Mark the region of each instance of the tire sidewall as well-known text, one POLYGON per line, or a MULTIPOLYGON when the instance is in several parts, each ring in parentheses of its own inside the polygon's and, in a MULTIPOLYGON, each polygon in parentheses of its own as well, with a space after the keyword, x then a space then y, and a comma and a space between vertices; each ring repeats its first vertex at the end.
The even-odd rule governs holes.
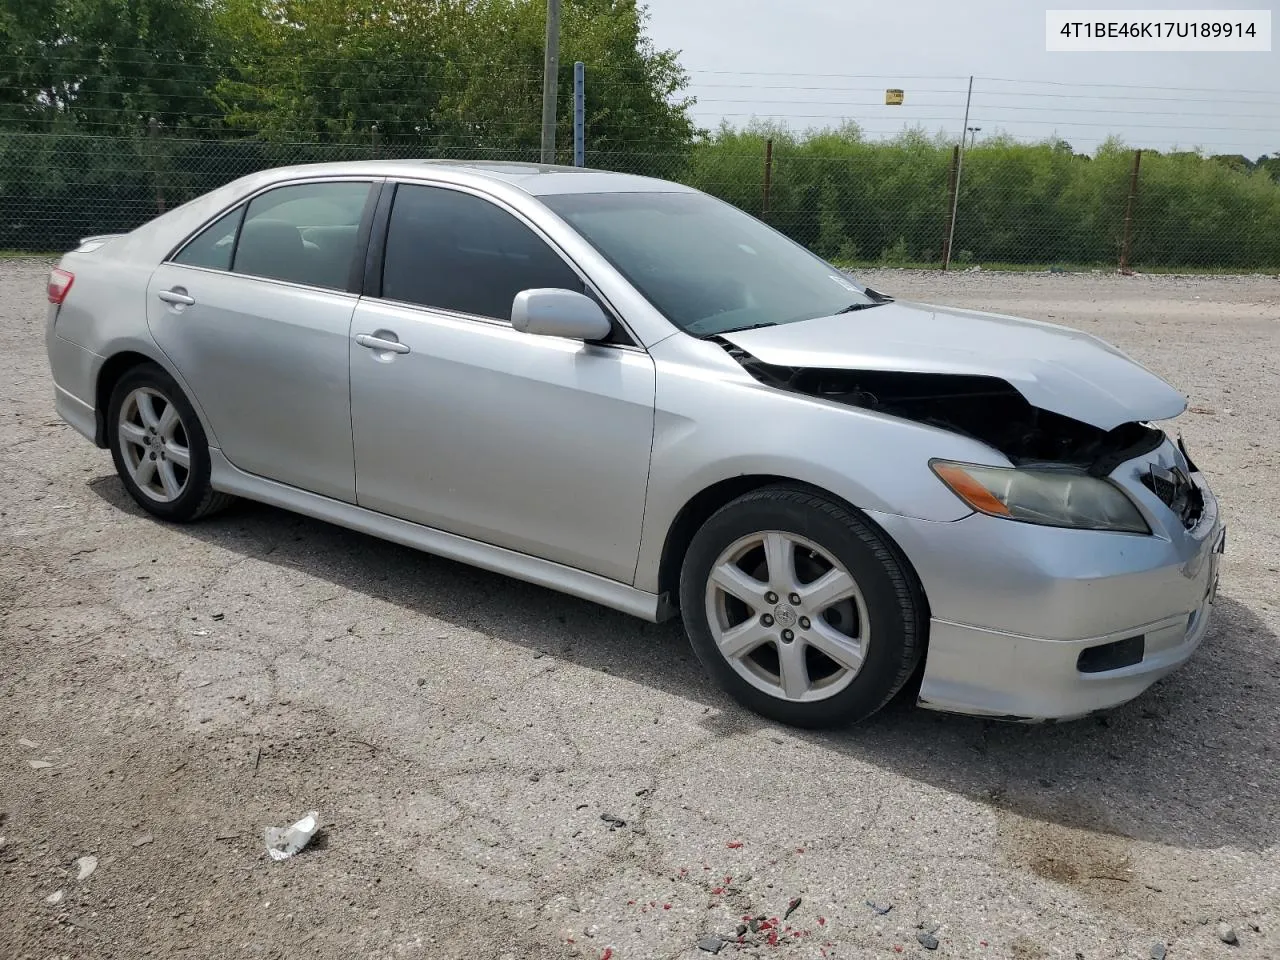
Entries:
POLYGON ((175 380, 167 371, 152 362, 131 369, 122 376, 113 389, 107 411, 107 437, 116 470, 129 493, 138 505, 151 514, 162 519, 180 522, 194 518, 198 513, 210 489, 211 463, 206 436, 196 412, 175 380), (132 391, 141 387, 146 387, 157 391, 178 410, 187 439, 190 461, 186 488, 176 500, 169 502, 156 501, 140 489, 130 474, 119 442, 119 415, 125 400, 132 391))
POLYGON ((866 539, 869 534, 896 565, 886 539, 849 510, 825 511, 785 498, 786 491, 776 498, 747 497, 730 504, 711 517, 693 538, 681 571, 681 613, 694 651, 709 673, 738 700, 751 709, 773 719, 796 726, 835 726, 853 722, 877 711, 901 686, 905 659, 910 658, 915 667, 914 643, 908 650, 907 631, 915 628, 903 606, 902 592, 885 563, 866 539), (870 626, 870 637, 862 668, 845 689, 827 699, 806 703, 785 701, 763 692, 741 677, 719 652, 706 616, 705 589, 712 566, 723 550, 738 539, 768 530, 776 530, 801 536, 816 543, 841 562, 856 581, 865 601, 870 626))

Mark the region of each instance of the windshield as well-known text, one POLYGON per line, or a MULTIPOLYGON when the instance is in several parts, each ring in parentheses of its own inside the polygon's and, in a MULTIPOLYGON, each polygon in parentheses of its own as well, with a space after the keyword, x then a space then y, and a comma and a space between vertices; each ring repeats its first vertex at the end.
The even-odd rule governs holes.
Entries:
POLYGON ((874 304, 850 279, 785 236, 730 205, 700 193, 635 192, 550 195, 540 200, 569 223, 623 274, 666 318, 686 332, 701 337, 758 326, 768 326, 831 315, 853 307, 874 304))

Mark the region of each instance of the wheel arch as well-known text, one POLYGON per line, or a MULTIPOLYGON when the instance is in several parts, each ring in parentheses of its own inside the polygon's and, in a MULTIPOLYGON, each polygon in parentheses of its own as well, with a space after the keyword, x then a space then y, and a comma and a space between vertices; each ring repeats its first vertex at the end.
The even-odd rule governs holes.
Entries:
POLYGON ((216 437, 200 404, 185 381, 162 354, 144 352, 134 343, 127 343, 109 355, 99 368, 94 385, 95 445, 104 449, 108 447, 107 413, 112 393, 122 377, 131 370, 146 363, 152 363, 160 367, 176 382, 195 412, 211 446, 217 446, 216 437))
POLYGON ((660 594, 668 598, 666 609, 673 617, 679 610, 679 577, 684 558, 696 532, 716 511, 741 496, 767 486, 782 485, 807 491, 835 501, 848 510, 857 514, 862 521, 875 530, 894 554, 897 561, 913 580, 925 608, 922 613, 926 625, 925 648, 927 654, 927 626, 929 614, 928 598, 921 579, 906 554, 891 536, 865 512, 843 498, 815 484, 776 474, 754 474, 726 478, 710 485, 692 496, 676 514, 666 533, 659 562, 658 581, 660 594))

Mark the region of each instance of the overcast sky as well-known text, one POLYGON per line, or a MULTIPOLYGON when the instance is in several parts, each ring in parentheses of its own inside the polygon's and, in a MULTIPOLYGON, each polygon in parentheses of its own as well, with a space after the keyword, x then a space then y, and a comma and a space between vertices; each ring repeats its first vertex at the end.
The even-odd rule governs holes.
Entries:
POLYGON ((678 49, 691 77, 698 124, 712 128, 723 118, 739 126, 755 116, 785 118, 796 128, 837 124, 844 118, 856 120, 871 136, 889 134, 916 124, 958 136, 962 123, 968 74, 976 74, 969 126, 980 126, 979 139, 1000 131, 1035 140, 1056 135, 1089 153, 1111 133, 1132 145, 1160 149, 1202 147, 1210 153, 1242 153, 1251 158, 1280 150, 1280 57, 1273 35, 1280 24, 1276 0, 1125 3, 1016 0, 645 0, 650 12, 649 32, 658 47, 678 49), (1248 8, 1272 10, 1273 50, 1268 53, 1048 53, 1045 49, 1045 9, 1157 7, 1222 10, 1248 8), (885 87, 904 88, 907 102, 901 108, 884 105, 885 87))

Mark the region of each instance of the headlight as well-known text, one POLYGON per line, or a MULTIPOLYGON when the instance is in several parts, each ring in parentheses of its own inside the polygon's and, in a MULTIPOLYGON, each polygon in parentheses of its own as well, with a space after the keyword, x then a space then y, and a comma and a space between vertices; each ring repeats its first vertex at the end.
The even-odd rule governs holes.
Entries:
POLYGON ((982 466, 935 460, 930 465, 937 476, 961 499, 973 509, 992 516, 1050 526, 1097 530, 1149 533, 1150 529, 1135 505, 1118 487, 1106 480, 1075 472, 982 466))

